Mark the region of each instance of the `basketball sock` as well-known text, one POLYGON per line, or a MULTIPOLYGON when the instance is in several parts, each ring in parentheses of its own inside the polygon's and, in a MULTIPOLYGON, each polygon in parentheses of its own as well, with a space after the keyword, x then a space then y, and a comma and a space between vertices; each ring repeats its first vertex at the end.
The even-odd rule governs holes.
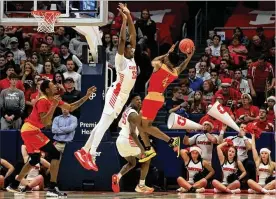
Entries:
POLYGON ((95 132, 98 127, 98 123, 93 129, 91 132, 89 137, 86 143, 83 148, 87 153, 90 149, 91 147, 91 146, 95 133, 95 132))
POLYGON ((94 157, 96 155, 96 151, 105 133, 110 126, 114 120, 114 117, 110 116, 112 115, 103 114, 94 133, 94 139, 93 137, 90 151, 90 155, 91 153, 94 157))
POLYGON ((139 182, 139 186, 145 186, 145 180, 140 180, 139 182))
POLYGON ((121 179, 122 175, 121 173, 118 173, 117 176, 119 180, 121 179))
POLYGON ((151 146, 147 147, 145 147, 145 150, 148 151, 151 149, 151 146))
POLYGON ((171 137, 170 140, 168 142, 169 145, 172 145, 174 141, 173 137, 172 139, 171 137))

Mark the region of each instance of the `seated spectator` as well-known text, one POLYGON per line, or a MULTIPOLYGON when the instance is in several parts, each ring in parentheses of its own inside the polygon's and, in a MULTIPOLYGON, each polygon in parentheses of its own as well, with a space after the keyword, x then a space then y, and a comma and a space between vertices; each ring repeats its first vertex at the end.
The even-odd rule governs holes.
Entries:
POLYGON ((173 95, 173 97, 168 99, 166 102, 165 109, 166 107, 167 112, 167 116, 168 118, 169 114, 174 112, 175 113, 180 115, 184 117, 187 117, 188 115, 186 111, 187 110, 189 105, 187 101, 183 101, 182 97, 182 93, 180 87, 174 87, 172 91, 173 95))
MULTIPOLYGON (((28 174, 21 182, 19 187, 21 190, 28 191, 43 191, 44 189, 44 178, 42 174, 41 176, 41 166, 43 166, 46 170, 50 169, 50 163, 45 159, 44 158, 45 154, 43 153, 42 152, 42 156, 40 159, 40 163, 31 168, 30 172, 28 174)), ((30 160, 28 159, 30 158, 25 145, 22 145, 21 148, 21 152, 23 159, 24 163, 25 163, 30 160)))
MULTIPOLYGON (((207 121, 212 123, 213 127, 212 128, 212 132, 220 132, 218 131, 222 130, 223 126, 222 122, 221 122, 218 120, 207 114, 201 118, 199 122, 199 124, 203 125, 205 121, 206 122, 207 121)), ((207 108, 206 112, 207 112, 211 109, 212 105, 209 105, 207 108)))
POLYGON ((208 71, 207 67, 207 63, 205 62, 200 62, 199 69, 199 71, 197 71, 196 76, 197 77, 202 79, 203 81, 211 79, 210 73, 208 71))
POLYGON ((62 73, 67 72, 67 70, 66 65, 62 64, 61 65, 60 58, 59 54, 54 54, 53 56, 53 60, 52 60, 54 72, 58 72, 58 71, 62 73))
POLYGON ((7 67, 6 66, 6 59, 4 55, 0 55, 0 80, 4 79, 4 77, 5 79, 7 75, 6 74, 7 67))
POLYGON ((31 58, 32 54, 32 50, 31 45, 29 41, 25 41, 24 44, 24 49, 23 47, 22 52, 23 50, 26 55, 27 61, 31 58))
POLYGON ((231 87, 238 91, 240 91, 242 94, 245 93, 249 94, 250 93, 250 89, 248 83, 248 81, 242 78, 242 70, 240 69, 236 69, 235 71, 234 80, 233 78, 231 87))
POLYGON ((220 62, 222 58, 223 59, 227 61, 228 63, 229 68, 231 69, 235 68, 233 67, 235 63, 234 62, 234 61, 230 55, 229 51, 227 49, 226 51, 222 53, 222 56, 220 60, 220 62))
POLYGON ((195 69, 196 67, 196 71, 197 73, 200 69, 200 67, 199 67, 201 63, 202 62, 206 62, 207 64, 207 71, 209 72, 213 69, 215 69, 215 65, 214 64, 210 62, 210 56, 207 54, 203 54, 200 59, 198 63, 196 64, 195 69))
POLYGON ((39 59, 37 54, 35 51, 32 55, 31 60, 32 65, 33 63, 34 69, 35 69, 37 74, 41 74, 43 70, 43 65, 38 62, 39 60, 37 59, 39 59))
MULTIPOLYGON (((10 65, 7 66, 7 70, 6 72, 7 78, 1 80, 0 83, 0 91, 4 89, 6 89, 10 87, 10 78, 11 74, 15 74, 14 66, 10 65)), ((16 88, 17 88, 23 91, 24 93, 25 91, 25 89, 21 80, 20 80, 16 82, 16 88)))
POLYGON ((24 64, 27 59, 26 56, 25 52, 18 49, 19 44, 18 42, 18 38, 14 37, 13 37, 10 39, 11 51, 12 52, 14 56, 14 60, 15 64, 22 65, 24 64))
POLYGON ((103 47, 106 48, 104 49, 110 48, 111 44, 111 34, 109 33, 105 33, 102 38, 103 47))
POLYGON ((261 107, 260 109, 258 118, 256 118, 253 122, 254 126, 255 125, 263 131, 266 132, 274 132, 274 126, 273 124, 268 122, 267 117, 267 111, 265 107, 261 107))
POLYGON ((237 37, 239 39, 240 43, 246 47, 249 45, 249 38, 248 40, 247 36, 244 35, 242 29, 239 27, 237 27, 234 29, 233 38, 237 37))
POLYGON ((14 169, 14 167, 6 160, 2 158, 0 158, 0 190, 3 190, 5 186, 5 182, 8 177, 13 173, 14 169), (6 170, 7 169, 6 173, 3 168, 3 166, 6 170))
POLYGON ((272 64, 266 61, 264 55, 263 55, 259 57, 258 61, 255 62, 251 64, 251 66, 248 70, 248 83, 250 88, 250 92, 253 98, 253 104, 257 106, 262 106, 265 101, 265 91, 267 84, 268 80, 275 77, 274 73, 273 72, 273 68, 272 64))
POLYGON ((62 73, 60 72, 55 72, 54 74, 53 83, 56 85, 58 93, 56 94, 60 95, 63 95, 65 91, 64 84, 64 77, 62 73))
POLYGON ((241 44, 239 39, 238 37, 234 37, 232 41, 232 43, 228 48, 231 56, 234 61, 234 62, 236 66, 240 66, 246 58, 246 56, 248 52, 245 46, 241 44))
POLYGON ((72 38, 70 41, 69 46, 69 50, 72 54, 76 56, 81 60, 82 60, 82 54, 83 56, 82 48, 84 45, 88 45, 88 44, 84 35, 79 34, 79 35, 76 36, 76 38, 72 38))
POLYGON ((68 110, 64 109, 62 109, 62 115, 55 117, 53 121, 52 130, 53 135, 54 133, 53 140, 55 141, 54 144, 58 151, 60 151, 62 154, 64 151, 65 147, 67 143, 72 142, 75 134, 75 129, 76 129, 78 125, 78 121, 76 117, 70 114, 68 110))
POLYGON ((16 85, 18 80, 18 76, 14 74, 10 74, 10 87, 1 91, 0 98, 0 105, 2 114, 1 121, 1 130, 16 129, 20 129, 22 122, 21 117, 25 107, 25 102, 24 93, 20 90, 16 88, 16 85))
POLYGON ((202 92, 200 91, 195 91, 194 96, 190 101, 189 104, 190 102, 190 111, 188 111, 192 114, 204 114, 206 111, 206 107, 207 105, 203 100, 202 92))
POLYGON ((11 48, 10 43, 10 38, 9 36, 5 34, 5 30, 4 26, 1 25, 0 28, 0 46, 3 45, 3 48, 7 48, 9 49, 11 48))
POLYGON ((190 68, 189 70, 188 77, 189 75, 190 88, 194 90, 193 91, 201 90, 203 84, 203 80, 200 78, 196 77, 196 69, 194 68, 190 68))
POLYGON ((58 27, 57 27, 55 32, 54 39, 54 45, 57 47, 61 47, 62 44, 65 43, 69 42, 68 38, 65 37, 65 31, 64 27, 60 26, 58 27))
POLYGON ((194 91, 190 88, 189 89, 190 84, 189 80, 186 78, 181 80, 180 79, 179 85, 182 92, 183 100, 188 102, 194 95, 194 91))
POLYGON ((218 64, 219 58, 221 56, 220 51, 221 45, 220 41, 221 43, 221 37, 218 35, 214 35, 213 38, 213 45, 209 46, 209 48, 211 51, 211 62, 214 64, 218 64))
MULTIPOLYGON (((62 100, 65 102, 70 103, 68 104, 78 101, 80 98, 81 100, 81 92, 75 89, 74 79, 72 77, 68 77, 66 78, 64 83, 66 91, 62 96, 62 100)), ((71 114, 75 116, 79 119, 80 115, 80 108, 79 108, 75 110, 74 110, 71 114)))
POLYGON ((141 15, 140 19, 137 20, 135 24, 135 27, 138 33, 138 29, 140 29, 146 41, 146 45, 150 50, 150 57, 153 58, 157 56, 157 44, 155 40, 156 28, 156 23, 150 17, 150 13, 148 9, 144 9, 141 11, 141 15))
POLYGON ((248 94, 242 94, 241 99, 242 105, 243 106, 238 109, 237 109, 235 113, 236 117, 236 122, 237 124, 244 123, 249 123, 257 119, 258 119, 259 112, 259 108, 253 105, 252 104, 252 99, 250 95, 248 94))
POLYGON ((39 60, 38 60, 40 64, 44 64, 46 61, 51 60, 52 60, 53 53, 51 52, 49 52, 49 48, 47 43, 43 41, 44 42, 41 42, 38 55, 39 60))
POLYGON ((215 100, 219 102, 222 106, 225 111, 229 114, 231 118, 235 121, 235 117, 232 111, 228 106, 224 106, 223 103, 224 98, 223 95, 219 94, 215 96, 215 100))
POLYGON ((67 60, 67 62, 66 66, 68 71, 64 73, 63 74, 64 78, 67 79, 69 77, 73 78, 75 85, 75 89, 80 91, 81 89, 81 75, 78 73, 74 71, 75 65, 73 61, 74 60, 67 60))
POLYGON ((211 70, 210 72, 211 78, 212 84, 213 82, 213 88, 214 86, 213 91, 215 92, 221 89, 221 80, 219 79, 218 72, 217 70, 211 70))
POLYGON ((253 35, 252 41, 249 46, 248 49, 248 56, 252 58, 253 61, 257 61, 258 58, 263 54, 267 54, 268 52, 268 47, 265 42, 264 44, 262 41, 259 37, 260 36, 255 35, 254 37, 253 35))
POLYGON ((118 50, 119 39, 118 35, 112 35, 112 40, 111 44, 109 48, 106 48, 106 54, 108 63, 108 67, 116 69, 115 68, 115 56, 118 50))
POLYGON ((205 82, 204 80, 203 87, 203 100, 206 104, 207 105, 211 104, 212 102, 212 98, 214 94, 214 86, 212 81, 210 80, 206 80, 205 82))
POLYGON ((273 108, 276 102, 276 98, 275 96, 271 96, 267 98, 267 118, 268 122, 274 124, 275 122, 275 115, 274 110, 273 108))
POLYGON ((45 39, 46 43, 48 46, 48 53, 51 54, 58 54, 60 53, 60 49, 54 45, 54 37, 51 35, 46 35, 45 39))
POLYGON ((69 48, 69 44, 67 43, 63 43, 60 48, 61 50, 61 59, 60 63, 64 65, 66 65, 68 60, 72 60, 77 67, 74 68, 74 69, 77 73, 81 73, 82 71, 82 63, 77 56, 70 53, 68 49, 69 48))
POLYGON ((219 79, 221 80, 225 78, 231 78, 231 80, 234 76, 234 72, 233 71, 229 69, 229 64, 227 60, 223 59, 220 62, 220 67, 218 73, 219 71, 219 79))
POLYGON ((222 84, 221 85, 222 89, 217 91, 215 94, 215 95, 212 100, 212 101, 214 104, 216 96, 219 94, 223 95, 224 98, 223 103, 224 106, 228 106, 234 108, 236 108, 237 104, 241 101, 241 93, 232 88, 231 87, 230 89, 232 80, 228 78, 226 78, 222 80, 222 84))
POLYGON ((45 62, 44 65, 42 72, 40 75, 42 78, 46 78, 50 80, 51 81, 52 81, 54 77, 54 73, 53 66, 52 62, 48 60, 48 61, 45 62))

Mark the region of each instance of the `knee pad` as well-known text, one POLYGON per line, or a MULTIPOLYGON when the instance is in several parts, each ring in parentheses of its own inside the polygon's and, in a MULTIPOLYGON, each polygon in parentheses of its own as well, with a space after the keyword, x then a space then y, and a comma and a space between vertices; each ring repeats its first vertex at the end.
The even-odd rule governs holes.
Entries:
POLYGON ((30 160, 29 161, 30 165, 34 166, 39 163, 40 163, 40 153, 35 153, 28 155, 30 156, 30 160))
POLYGON ((51 148, 48 152, 49 157, 52 161, 54 159, 55 160, 59 160, 60 158, 61 153, 53 146, 52 148, 51 146, 51 148))

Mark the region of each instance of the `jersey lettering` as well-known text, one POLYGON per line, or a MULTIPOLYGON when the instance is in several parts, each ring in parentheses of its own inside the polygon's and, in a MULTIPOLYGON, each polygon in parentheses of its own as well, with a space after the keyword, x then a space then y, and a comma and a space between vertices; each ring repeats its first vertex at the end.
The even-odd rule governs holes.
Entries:
POLYGON ((168 74, 164 80, 162 82, 163 87, 167 87, 168 82, 170 75, 168 74))

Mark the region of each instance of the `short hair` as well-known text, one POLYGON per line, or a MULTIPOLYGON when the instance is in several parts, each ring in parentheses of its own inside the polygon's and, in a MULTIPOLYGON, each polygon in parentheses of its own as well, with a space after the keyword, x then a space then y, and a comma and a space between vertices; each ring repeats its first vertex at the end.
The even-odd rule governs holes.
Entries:
POLYGON ((225 61, 229 66, 229 64, 228 60, 224 59, 222 59, 221 58, 220 63, 223 61, 225 61))
POLYGON ((43 44, 47 46, 49 45, 44 41, 41 41, 40 44, 40 48, 43 44))
POLYGON ((5 56, 0 54, 0 58, 5 58, 3 59, 7 58, 5 56))
POLYGON ((242 69, 241 68, 237 68, 236 67, 235 72, 238 71, 240 71, 242 74, 242 69))
POLYGON ((6 58, 8 54, 12 54, 14 57, 14 53, 11 51, 7 51, 5 54, 6 58))
POLYGON ((184 85, 187 87, 191 86, 190 85, 190 83, 188 79, 189 78, 185 78, 181 80, 180 79, 179 86, 184 85))
POLYGON ((12 69, 11 68, 15 70, 15 67, 13 65, 8 65, 6 68, 6 70, 12 69))
POLYGON ((45 80, 41 83, 40 88, 41 92, 45 94, 46 94, 46 89, 49 88, 49 85, 51 81, 49 80, 45 80))
POLYGON ((66 64, 70 61, 72 61, 74 65, 75 65, 74 61, 72 59, 68 59, 67 61, 66 59, 66 64))
POLYGON ((266 109, 265 105, 263 105, 258 109, 261 110, 265 110, 266 114, 267 112, 267 107, 266 109))
POLYGON ((265 60, 266 58, 264 54, 260 55, 261 56, 257 59, 260 60, 265 60))
POLYGON ((176 86, 174 88, 173 86, 172 93, 175 93, 180 90, 180 87, 176 86))
POLYGON ((219 35, 214 35, 213 38, 213 40, 216 36, 219 40, 220 42, 221 40, 221 36, 219 35))
POLYGON ((174 52, 170 52, 168 58, 169 60, 174 66, 177 65, 180 59, 178 54, 174 52))
POLYGON ((141 96, 137 93, 132 93, 129 98, 130 102, 136 97, 139 96, 139 97, 141 96))
POLYGON ((65 46, 67 48, 69 48, 69 43, 67 42, 65 42, 61 44, 60 47, 65 46))
POLYGON ((215 69, 211 69, 210 74, 213 73, 218 73, 216 74, 220 73, 215 69))
POLYGON ((194 67, 190 68, 189 67, 188 71, 192 69, 194 69, 196 72, 196 68, 194 67))

